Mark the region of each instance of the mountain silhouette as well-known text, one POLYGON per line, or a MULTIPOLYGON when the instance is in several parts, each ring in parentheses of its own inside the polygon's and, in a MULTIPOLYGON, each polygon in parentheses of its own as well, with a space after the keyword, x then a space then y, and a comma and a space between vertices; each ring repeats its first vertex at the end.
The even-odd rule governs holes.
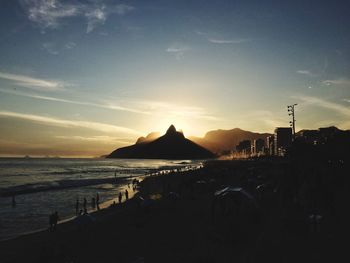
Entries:
POLYGON ((165 135, 153 140, 154 136, 148 136, 145 138, 140 140, 140 137, 137 141, 136 144, 129 146, 117 149, 107 156, 107 158, 121 158, 154 159, 203 159, 214 158, 215 156, 212 152, 184 137, 184 133, 176 131, 175 125, 171 125, 168 129, 165 135), (152 141, 147 141, 146 138, 148 138, 152 141))
POLYGON ((272 134, 266 133, 256 133, 248 131, 243 130, 238 128, 235 128, 230 130, 224 130, 220 129, 207 132, 203 138, 197 137, 190 137, 191 140, 205 148, 215 153, 220 153, 226 151, 234 150, 239 143, 244 140, 251 140, 262 139, 266 140, 266 138, 272 134))

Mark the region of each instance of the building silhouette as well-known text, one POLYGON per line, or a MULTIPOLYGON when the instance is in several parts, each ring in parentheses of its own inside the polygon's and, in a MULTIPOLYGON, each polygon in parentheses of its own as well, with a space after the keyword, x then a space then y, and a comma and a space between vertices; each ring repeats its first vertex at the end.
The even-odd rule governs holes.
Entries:
POLYGON ((284 156, 286 153, 287 149, 291 146, 292 142, 293 135, 292 134, 292 128, 288 127, 279 127, 275 129, 274 134, 274 154, 280 156, 284 156))
POLYGON ((269 155, 273 155, 275 154, 274 139, 274 135, 273 135, 266 137, 266 154, 269 155))
POLYGON ((265 145, 265 141, 263 139, 259 138, 259 139, 254 140, 252 146, 252 155, 257 156, 263 155, 264 153, 265 145))

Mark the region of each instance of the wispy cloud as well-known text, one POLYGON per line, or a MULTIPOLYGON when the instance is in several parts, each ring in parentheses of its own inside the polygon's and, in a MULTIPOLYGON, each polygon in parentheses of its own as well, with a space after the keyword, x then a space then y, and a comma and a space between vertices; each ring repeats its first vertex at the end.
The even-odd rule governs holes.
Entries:
POLYGON ((80 101, 60 98, 48 96, 44 96, 35 94, 30 94, 18 91, 5 89, 0 88, 0 92, 10 94, 41 100, 51 101, 58 102, 80 105, 90 106, 112 110, 130 112, 138 114, 147 115, 165 115, 171 117, 179 117, 191 119, 201 119, 211 121, 217 121, 221 120, 221 119, 208 113, 204 108, 193 106, 189 106, 179 105, 172 103, 158 101, 142 100, 133 99, 125 100, 116 104, 109 101, 100 101, 98 102, 80 101), (123 106, 124 104, 129 106, 123 106))
POLYGON ((76 1, 48 0, 20 0, 30 20, 44 30, 59 28, 65 19, 75 17, 85 17, 87 21, 87 33, 93 31, 96 26, 104 24, 110 14, 123 15, 133 10, 135 7, 124 4, 118 4, 108 1, 92 1, 84 3, 76 1))
POLYGON ((74 42, 67 42, 64 46, 65 49, 72 49, 76 47, 78 45, 74 42))
POLYGON ((100 6, 102 7, 98 7, 89 11, 85 13, 85 15, 87 18, 88 22, 86 31, 89 33, 94 30, 95 27, 100 24, 104 24, 107 18, 106 7, 105 5, 100 6))
POLYGON ((0 116, 4 117, 22 119, 46 125, 63 127, 70 128, 84 128, 101 132, 113 133, 115 132, 129 134, 137 135, 141 135, 142 133, 138 131, 129 128, 102 123, 96 122, 86 121, 72 120, 68 120, 38 115, 27 114, 14 112, 4 111, 0 111, 0 116))
POLYGON ((251 39, 242 38, 234 39, 227 39, 211 38, 210 37, 206 39, 211 43, 218 44, 239 44, 251 41, 251 39))
MULTIPOLYGON (((249 42, 253 41, 252 40, 251 38, 229 38, 215 37, 211 36, 211 34, 196 30, 198 31, 195 31, 196 34, 203 37, 209 42, 215 44, 239 44, 249 42)), ((216 35, 215 33, 214 35, 216 35)))
POLYGON ((304 75, 311 77, 317 76, 317 74, 313 73, 309 70, 297 70, 296 73, 304 75))
POLYGON ((49 80, 34 78, 29 76, 13 74, 4 72, 0 72, 0 78, 14 82, 15 85, 19 86, 36 90, 45 91, 52 91, 63 90, 64 88, 67 84, 63 82, 57 81, 49 80))
POLYGON ((115 143, 126 144, 130 144, 134 142, 134 141, 124 138, 115 137, 109 136, 64 136, 58 135, 54 138, 69 140, 81 141, 90 142, 96 142, 108 144, 115 143))
POLYGON ((322 81, 322 84, 329 86, 335 85, 333 86, 350 86, 350 79, 346 78, 337 78, 339 79, 327 80, 322 81))
POLYGON ((48 53, 52 55, 57 55, 61 53, 59 52, 63 52, 62 51, 71 49, 75 48, 77 44, 74 42, 68 42, 62 45, 62 44, 60 45, 54 42, 44 42, 42 45, 42 49, 43 49, 48 52, 48 53))
POLYGON ((343 99, 343 101, 350 103, 350 99, 343 99))
POLYGON ((301 100, 304 104, 309 105, 311 105, 327 109, 332 110, 339 114, 343 115, 346 117, 350 117, 350 108, 338 103, 331 102, 326 100, 315 97, 305 96, 296 96, 292 97, 301 100))
POLYGON ((47 51, 49 53, 53 55, 58 55, 59 53, 59 52, 55 43, 50 42, 46 42, 42 44, 43 49, 47 51))
POLYGON ((179 43, 175 43, 171 45, 165 50, 168 52, 174 54, 177 60, 183 59, 185 54, 188 50, 189 51, 190 48, 183 44, 179 43))
POLYGON ((144 110, 140 110, 121 106, 112 104, 108 102, 100 103, 87 102, 71 100, 53 97, 39 95, 33 94, 29 94, 11 90, 0 89, 0 92, 16 95, 42 100, 52 101, 66 103, 78 105, 83 105, 114 110, 131 112, 135 113, 144 114, 150 114, 150 112, 144 110))
POLYGON ((81 6, 77 5, 68 4, 62 3, 57 0, 22 0, 21 3, 26 8, 27 16, 28 14, 28 19, 37 24, 43 29, 50 28, 57 28, 61 19, 69 17, 77 16, 81 11, 81 6))

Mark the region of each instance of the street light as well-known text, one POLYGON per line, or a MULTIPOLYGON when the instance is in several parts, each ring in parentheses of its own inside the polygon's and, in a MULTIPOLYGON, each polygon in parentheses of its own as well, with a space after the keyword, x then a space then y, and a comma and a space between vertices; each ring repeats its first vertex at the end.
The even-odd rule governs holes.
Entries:
POLYGON ((296 122, 295 118, 295 114, 294 107, 298 105, 299 104, 291 104, 293 105, 288 105, 287 108, 289 117, 290 116, 292 116, 292 120, 289 122, 291 127, 292 127, 293 135, 293 140, 295 140, 295 122, 296 122))

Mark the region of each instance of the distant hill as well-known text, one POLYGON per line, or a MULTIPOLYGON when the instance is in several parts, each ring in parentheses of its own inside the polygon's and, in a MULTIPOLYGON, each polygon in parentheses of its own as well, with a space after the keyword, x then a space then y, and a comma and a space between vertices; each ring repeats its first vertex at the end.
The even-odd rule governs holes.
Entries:
POLYGON ((243 140, 251 140, 262 139, 266 140, 266 138, 272 134, 266 133, 256 133, 248 131, 243 130, 238 128, 235 128, 230 130, 215 130, 207 132, 203 138, 197 137, 190 137, 191 140, 204 147, 215 153, 219 153, 225 151, 234 150, 239 143, 243 140))
POLYGON ((146 137, 139 137, 136 143, 137 144, 143 143, 147 143, 152 141, 160 137, 161 136, 160 132, 153 132, 149 133, 146 137))
POLYGON ((156 133, 150 134, 146 138, 142 137, 137 140, 136 144, 129 146, 117 149, 107 156, 107 158, 129 158, 152 159, 203 159, 214 158, 215 156, 212 152, 184 137, 183 133, 176 131, 175 127, 172 124, 167 131, 166 134, 156 139, 153 139, 156 137, 156 133))

